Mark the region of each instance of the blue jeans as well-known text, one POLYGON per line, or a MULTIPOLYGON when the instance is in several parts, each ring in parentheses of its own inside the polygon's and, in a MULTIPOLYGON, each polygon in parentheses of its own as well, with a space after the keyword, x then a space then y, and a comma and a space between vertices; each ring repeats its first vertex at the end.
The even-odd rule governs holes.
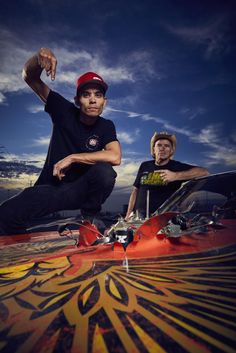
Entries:
POLYGON ((94 165, 90 166, 87 172, 76 180, 72 182, 62 183, 56 186, 52 185, 37 185, 25 189, 20 193, 1 204, 0 209, 0 234, 17 234, 26 232, 26 228, 29 227, 30 223, 33 219, 41 217, 51 213, 63 210, 69 210, 80 209, 83 216, 93 217, 101 210, 101 206, 112 192, 117 174, 109 163, 101 162, 94 165))

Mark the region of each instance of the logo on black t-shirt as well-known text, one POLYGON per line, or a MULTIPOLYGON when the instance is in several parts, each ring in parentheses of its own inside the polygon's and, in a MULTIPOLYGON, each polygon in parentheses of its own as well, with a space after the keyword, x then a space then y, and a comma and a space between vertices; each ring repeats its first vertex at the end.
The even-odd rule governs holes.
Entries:
POLYGON ((87 139, 86 144, 86 148, 90 150, 96 150, 98 148, 99 142, 99 137, 96 135, 92 135, 94 136, 91 136, 87 139))
POLYGON ((166 184, 165 180, 164 182, 160 174, 157 170, 156 171, 148 173, 143 174, 140 180, 140 184, 143 185, 162 185, 166 185, 166 184))

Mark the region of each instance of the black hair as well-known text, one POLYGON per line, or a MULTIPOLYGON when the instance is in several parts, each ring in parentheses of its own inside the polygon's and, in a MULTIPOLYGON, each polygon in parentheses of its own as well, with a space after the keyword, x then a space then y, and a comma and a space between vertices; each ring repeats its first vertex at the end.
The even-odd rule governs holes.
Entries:
POLYGON ((91 86, 93 85, 97 87, 100 92, 101 90, 101 92, 104 96, 105 97, 106 92, 105 88, 101 85, 96 83, 92 84, 94 83, 90 83, 83 85, 83 86, 78 89, 77 88, 76 94, 79 98, 81 96, 82 92, 83 92, 89 87, 87 86, 91 86))

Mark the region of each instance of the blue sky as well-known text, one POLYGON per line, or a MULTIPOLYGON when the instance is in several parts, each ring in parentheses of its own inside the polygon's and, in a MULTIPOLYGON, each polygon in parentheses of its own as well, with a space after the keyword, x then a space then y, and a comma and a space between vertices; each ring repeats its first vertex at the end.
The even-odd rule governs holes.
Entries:
POLYGON ((83 1, 73 0, 23 0, 3 2, 0 17, 0 55, 1 59, 0 78, 0 199, 3 200, 22 188, 33 184, 43 164, 52 127, 50 119, 43 110, 44 106, 21 79, 22 68, 27 59, 41 47, 50 47, 58 58, 57 76, 53 83, 44 77, 50 87, 71 100, 75 93, 75 83, 78 76, 87 71, 94 71, 102 75, 109 85, 108 104, 103 116, 112 120, 115 124, 122 147, 123 155, 122 165, 116 168, 118 175, 116 187, 112 195, 105 205, 103 209, 120 210, 123 203, 127 203, 132 184, 141 161, 151 159, 149 148, 150 139, 155 131, 167 131, 177 135, 177 150, 174 159, 207 167, 211 173, 220 172, 236 169, 236 108, 235 69, 236 47, 236 2, 224 0, 179 1, 159 0, 102 1, 92 0, 83 1))

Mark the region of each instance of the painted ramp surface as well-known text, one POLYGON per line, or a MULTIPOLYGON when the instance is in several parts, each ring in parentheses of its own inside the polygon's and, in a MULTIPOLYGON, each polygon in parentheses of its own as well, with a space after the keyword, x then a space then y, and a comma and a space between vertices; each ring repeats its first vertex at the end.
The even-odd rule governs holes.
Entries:
POLYGON ((221 352, 234 353, 236 345, 236 244, 235 238, 236 219, 223 222, 228 229, 211 230, 205 234, 195 233, 176 239, 146 238, 141 245, 130 247, 125 252, 111 244, 85 247, 75 247, 75 240, 61 237, 55 232, 38 233, 14 237, 0 237, 1 254, 0 265, 0 353, 106 353, 110 352, 125 353, 147 352, 160 353, 182 352, 195 353, 221 352))

